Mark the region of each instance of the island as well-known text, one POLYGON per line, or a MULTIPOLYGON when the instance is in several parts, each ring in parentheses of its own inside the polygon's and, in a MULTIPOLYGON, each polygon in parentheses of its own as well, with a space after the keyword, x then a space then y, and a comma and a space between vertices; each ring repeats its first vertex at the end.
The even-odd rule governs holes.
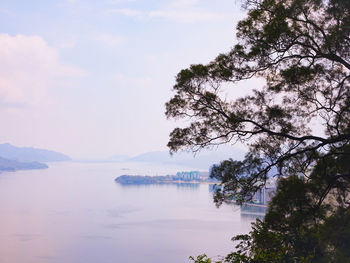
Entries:
POLYGON ((2 157, 0 157, 0 172, 9 171, 23 170, 40 169, 45 169, 49 167, 46 164, 38 162, 22 162, 14 160, 10 160, 2 157))
POLYGON ((11 160, 14 160, 20 162, 32 163, 33 162, 51 162, 66 161, 70 161, 71 159, 70 157, 64 154, 54 151, 29 147, 18 147, 8 143, 3 143, 5 144, 0 144, 0 157, 11 160))
POLYGON ((207 173, 202 173, 195 171, 189 172, 179 172, 175 175, 155 176, 132 175, 121 175, 114 180, 121 185, 139 185, 160 184, 167 184, 190 183, 216 183, 217 181, 207 176, 207 173))

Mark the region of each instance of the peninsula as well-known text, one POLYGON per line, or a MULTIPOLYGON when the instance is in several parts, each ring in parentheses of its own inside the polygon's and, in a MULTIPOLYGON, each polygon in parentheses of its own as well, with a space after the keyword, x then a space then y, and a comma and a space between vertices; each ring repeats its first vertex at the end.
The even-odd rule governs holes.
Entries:
POLYGON ((45 169, 49 167, 46 164, 38 162, 22 162, 14 160, 10 160, 5 158, 0 157, 0 172, 9 171, 23 170, 40 169, 45 169))
POLYGON ((215 183, 216 181, 210 178, 206 175, 201 175, 201 173, 196 171, 190 172, 180 172, 175 175, 155 176, 130 175, 121 175, 114 180, 121 185, 138 185, 157 184, 190 183, 215 183))

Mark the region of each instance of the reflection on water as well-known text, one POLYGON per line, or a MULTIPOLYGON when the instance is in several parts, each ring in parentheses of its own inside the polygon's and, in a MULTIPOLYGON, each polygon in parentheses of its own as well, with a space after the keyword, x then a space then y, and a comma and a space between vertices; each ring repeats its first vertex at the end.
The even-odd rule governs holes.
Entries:
POLYGON ((183 190, 189 190, 198 191, 200 186, 200 184, 196 183, 177 183, 175 184, 178 189, 183 190))
POLYGON ((153 184, 124 184, 122 185, 116 182, 114 182, 120 186, 120 187, 127 188, 139 188, 139 189, 152 187, 156 189, 157 188, 161 188, 166 186, 169 187, 176 187, 178 190, 183 191, 189 190, 198 191, 200 188, 200 184, 198 183, 171 183, 153 184))
POLYGON ((257 218, 261 219, 262 220, 267 211, 267 208, 263 206, 245 205, 244 205, 240 208, 241 212, 241 217, 244 219, 253 221, 254 220, 257 218))
POLYGON ((62 163, 51 165, 48 170, 18 172, 0 174, 0 263, 40 263, 44 262, 63 263, 110 263, 114 262, 147 263, 169 263, 188 262, 188 256, 206 252, 209 256, 223 255, 234 249, 230 238, 234 235, 246 233, 250 230, 250 222, 256 218, 242 217, 239 207, 225 205, 218 210, 213 203, 212 196, 206 184, 184 184, 133 186, 122 186, 115 184, 114 179, 123 173, 123 167, 129 167, 131 173, 139 173, 144 169, 148 174, 163 173, 170 173, 180 169, 176 167, 151 167, 138 164, 134 167, 129 164, 100 164, 62 163))
POLYGON ((220 189, 220 186, 217 184, 209 184, 208 187, 209 192, 214 193, 219 189, 220 189))

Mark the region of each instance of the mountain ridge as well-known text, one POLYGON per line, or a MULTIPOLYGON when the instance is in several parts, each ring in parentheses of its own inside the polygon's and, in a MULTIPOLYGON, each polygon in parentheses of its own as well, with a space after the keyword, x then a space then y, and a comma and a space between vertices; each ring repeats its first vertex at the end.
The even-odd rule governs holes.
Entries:
POLYGON ((46 164, 37 162, 21 162, 13 160, 5 159, 7 158, 0 157, 0 172, 5 171, 27 170, 36 169, 45 169, 49 167, 46 164))
POLYGON ((69 156, 55 151, 37 148, 29 147, 17 147, 9 143, 0 144, 0 157, 7 159, 14 160, 20 162, 49 162, 64 161, 68 161, 72 159, 69 156))
POLYGON ((128 159, 126 161, 133 162, 142 162, 155 163, 168 164, 183 165, 195 168, 202 169, 208 169, 212 165, 231 158, 235 160, 242 160, 246 152, 242 150, 232 147, 222 147, 215 150, 204 150, 200 152, 195 155, 189 152, 184 152, 176 153, 171 156, 168 151, 159 151, 147 152, 128 159))

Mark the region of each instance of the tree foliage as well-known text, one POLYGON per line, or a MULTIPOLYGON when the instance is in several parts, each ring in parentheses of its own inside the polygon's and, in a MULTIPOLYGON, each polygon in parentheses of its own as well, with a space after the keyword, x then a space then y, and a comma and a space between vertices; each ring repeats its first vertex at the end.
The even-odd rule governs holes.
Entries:
MULTIPOLYGON (((348 172, 350 168, 350 155, 343 155, 341 158, 327 157, 316 165, 308 180, 296 176, 280 179, 276 194, 269 205, 268 212, 263 220, 257 220, 253 225, 252 230, 249 235, 242 235, 236 236, 232 239, 239 242, 235 251, 226 256, 222 261, 217 261, 217 263, 318 263, 335 262, 339 263, 348 262, 350 257, 350 211, 345 196, 349 196, 350 179, 340 180, 335 179, 337 174, 348 172), (324 170, 330 172, 325 175, 324 170), (328 170, 334 168, 333 172, 328 170)), ((209 259, 202 255, 197 258, 196 263, 205 263, 209 259)), ((345 151, 350 154, 350 147, 346 147, 345 151)))
MULTIPOLYGON (((350 257, 350 209, 350 151, 349 147, 350 133, 350 0, 244 0, 247 16, 237 24, 237 42, 229 52, 219 55, 207 65, 192 65, 178 74, 173 88, 175 95, 166 105, 166 117, 189 120, 187 127, 177 128, 171 132, 168 147, 174 152, 183 149, 198 151, 203 148, 240 141, 249 147, 249 152, 242 161, 226 160, 212 169, 211 176, 220 180, 223 187, 215 196, 215 201, 218 205, 234 196, 240 202, 250 200, 255 192, 265 184, 272 171, 278 170, 275 176, 280 178, 278 189, 264 220, 256 222, 250 235, 234 237, 236 241, 240 240, 237 250, 225 258, 223 262, 344 262, 350 257), (252 94, 232 101, 223 96, 227 89, 234 89, 236 83, 256 77, 265 79, 265 85, 254 89, 252 94)), ((211 262, 203 254, 196 262, 211 262)))
POLYGON ((190 119, 188 127, 174 129, 171 133, 168 145, 171 151, 186 149, 197 151, 202 148, 220 144, 233 143, 239 141, 249 146, 249 153, 243 161, 225 161, 214 170, 213 176, 221 180, 225 187, 221 196, 222 200, 233 192, 244 200, 252 196, 252 189, 263 186, 272 167, 278 167, 278 175, 305 174, 311 166, 326 154, 340 155, 350 139, 350 1, 346 0, 246 0, 247 17, 237 24, 237 43, 229 53, 219 55, 214 61, 206 65, 192 65, 178 74, 173 89, 175 93, 174 97, 166 103, 166 117, 171 118, 190 119), (228 88, 234 88, 234 83, 256 77, 265 78, 266 86, 255 88, 253 94, 231 101, 221 95, 228 88), (313 123, 319 123, 317 132, 313 132, 313 123))

